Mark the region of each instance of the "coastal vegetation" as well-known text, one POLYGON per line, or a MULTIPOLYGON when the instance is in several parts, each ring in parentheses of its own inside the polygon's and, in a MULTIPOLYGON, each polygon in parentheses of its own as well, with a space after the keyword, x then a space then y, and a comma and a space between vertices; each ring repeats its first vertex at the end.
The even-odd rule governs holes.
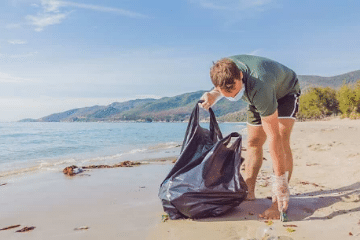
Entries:
POLYGON ((340 116, 343 118, 360 119, 360 80, 356 81, 358 82, 352 84, 348 83, 344 83, 340 88, 336 89, 329 87, 310 87, 301 95, 298 116, 298 120, 318 119, 322 119, 331 116, 340 116))

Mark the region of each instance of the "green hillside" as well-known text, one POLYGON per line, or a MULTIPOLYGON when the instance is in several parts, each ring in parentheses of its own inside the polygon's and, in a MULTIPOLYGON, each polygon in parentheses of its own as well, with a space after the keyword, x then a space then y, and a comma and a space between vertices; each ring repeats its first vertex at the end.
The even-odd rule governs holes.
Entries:
MULTIPOLYGON (((163 121, 167 122, 174 121, 186 121, 189 117, 196 103, 205 91, 196 91, 198 92, 187 93, 171 97, 166 97, 159 99, 139 99, 123 102, 116 102, 106 106, 96 106, 74 109, 59 113, 52 114, 39 119, 25 119, 20 121, 57 122, 76 122, 109 121, 163 121)), ((324 87, 339 88, 344 82, 349 83, 354 83, 360 79, 360 70, 336 76, 327 77, 304 75, 299 75, 299 79, 302 90, 312 87, 320 86, 324 87)), ((242 101, 232 102, 222 98, 213 108, 214 112, 220 121, 241 121, 245 120, 245 111, 246 103, 242 101)), ((209 118, 206 111, 201 111, 199 116, 203 119, 209 118)))
POLYGON ((358 80, 360 79, 360 70, 356 70, 358 71, 355 71, 344 74, 331 77, 325 77, 310 75, 300 75, 298 76, 301 86, 302 90, 310 87, 329 87, 337 89, 338 88, 344 83, 354 83, 358 80))

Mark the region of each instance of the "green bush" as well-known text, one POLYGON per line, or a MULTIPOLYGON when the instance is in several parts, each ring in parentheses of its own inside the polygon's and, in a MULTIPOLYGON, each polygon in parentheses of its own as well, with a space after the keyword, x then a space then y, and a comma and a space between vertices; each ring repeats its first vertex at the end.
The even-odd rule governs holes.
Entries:
POLYGON ((336 97, 336 90, 329 87, 315 87, 311 88, 303 94, 301 95, 300 100, 298 118, 301 119, 317 119, 325 117, 334 114, 338 114, 338 107, 339 103, 336 97))
POLYGON ((343 115, 345 117, 349 117, 352 112, 352 116, 353 115, 357 112, 359 101, 359 94, 356 94, 357 90, 353 88, 352 87, 351 85, 347 84, 344 83, 341 87, 337 93, 337 97, 339 104, 339 109, 343 115))

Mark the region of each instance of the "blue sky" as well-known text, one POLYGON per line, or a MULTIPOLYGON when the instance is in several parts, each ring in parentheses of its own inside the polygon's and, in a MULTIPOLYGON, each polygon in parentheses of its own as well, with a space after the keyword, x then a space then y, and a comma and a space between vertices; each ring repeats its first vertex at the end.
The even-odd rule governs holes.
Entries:
POLYGON ((287 0, 179 0, 175 1, 153 0, 72 0, 68 1, 52 0, 2 0, 0 6, 0 121, 13 121, 28 117, 37 118, 53 113, 80 107, 109 104, 113 102, 139 98, 172 96, 188 92, 210 89, 209 69, 213 61, 227 56, 239 54, 254 54, 277 60, 303 75, 333 76, 360 69, 360 1, 356 0, 287 0))

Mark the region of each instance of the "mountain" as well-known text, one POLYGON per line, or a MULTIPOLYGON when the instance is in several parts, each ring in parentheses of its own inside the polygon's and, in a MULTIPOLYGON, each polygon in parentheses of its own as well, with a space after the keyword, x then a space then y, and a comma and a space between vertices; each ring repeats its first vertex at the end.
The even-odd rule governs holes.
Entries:
MULTIPOLYGON (((159 99, 138 99, 125 102, 115 102, 106 106, 96 106, 74 109, 59 113, 52 114, 38 119, 23 119, 22 122, 31 122, 35 121, 40 122, 86 122, 109 121, 164 121, 168 122, 173 121, 184 121, 189 119, 193 108, 205 91, 196 91, 198 92, 187 93, 171 97, 166 97, 159 99)), ((360 70, 336 76, 330 77, 325 77, 309 75, 298 75, 301 88, 304 90, 310 87, 315 86, 338 88, 344 83, 354 83, 360 79, 360 70)), ((245 111, 246 103, 242 101, 232 102, 222 99, 212 108, 220 121, 241 121, 245 119, 245 111)), ((209 117, 207 111, 200 111, 200 118, 204 119, 209 117)))
POLYGON ((358 80, 360 80, 360 70, 356 70, 358 71, 355 71, 344 74, 331 77, 325 77, 310 75, 299 75, 298 78, 302 89, 305 89, 309 87, 319 87, 317 86, 325 87, 329 87, 337 89, 338 88, 345 82, 346 83, 354 83, 358 80))

